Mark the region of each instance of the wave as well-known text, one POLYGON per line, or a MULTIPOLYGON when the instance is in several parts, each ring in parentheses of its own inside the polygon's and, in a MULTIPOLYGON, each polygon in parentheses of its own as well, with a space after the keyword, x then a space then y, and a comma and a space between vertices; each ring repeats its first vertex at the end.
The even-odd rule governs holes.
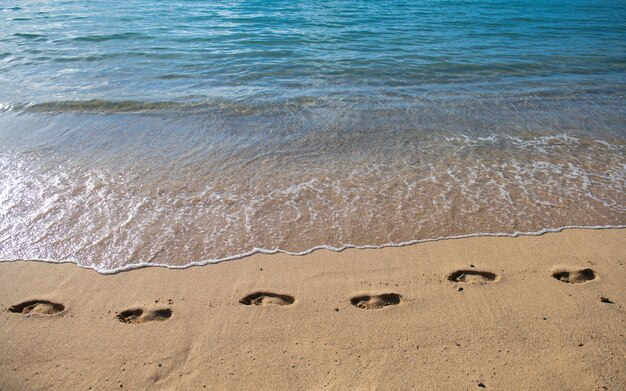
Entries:
MULTIPOLYGON (((245 114, 252 114, 258 112, 270 112, 280 110, 288 110, 302 108, 312 105, 323 104, 333 99, 328 97, 301 96, 296 98, 267 101, 246 102, 237 100, 219 99, 188 100, 174 101, 106 100, 99 99, 81 100, 66 100, 42 102, 18 103, 0 103, 0 112, 16 112, 53 114, 69 112, 107 114, 119 114, 174 112, 199 112, 211 110, 228 110, 245 114)), ((350 99, 342 99, 341 102, 345 103, 351 101, 355 103, 366 101, 361 97, 354 97, 350 99)), ((174 75, 165 75, 166 79, 179 77, 174 75)))
POLYGON ((151 37, 144 34, 128 32, 129 33, 106 34, 81 36, 73 38, 74 41, 85 42, 101 42, 115 40, 138 39, 150 39, 151 37))
MULTIPOLYGON (((328 101, 309 99, 276 104, 200 103, 201 110, 222 105, 227 111, 195 114, 161 115, 82 115, 2 114, 0 122, 0 208, 0 259, 42 259, 56 262, 67 260, 106 273, 149 265, 183 267, 241 258, 256 253, 304 254, 322 248, 338 251, 347 248, 375 248, 470 236, 513 236, 542 232, 544 227, 619 227, 626 222, 626 199, 624 195, 624 123, 621 116, 574 106, 554 117, 542 103, 541 111, 475 103, 452 111, 429 102, 410 110, 396 110, 387 106, 357 111, 353 102, 328 107, 328 101), (323 105, 304 112, 293 111, 306 105, 323 105), (267 107, 288 109, 266 115, 267 107), (238 116, 245 111, 258 114, 238 116)), ((120 111, 116 103, 96 101, 92 105, 120 111)), ((125 108, 145 109, 143 102, 124 102, 125 108)), ((550 108, 563 108, 560 101, 550 108)))
MULTIPOLYGON (((462 89, 440 89, 437 95, 428 94, 429 87, 417 88, 374 89, 369 93, 362 92, 346 95, 341 91, 312 89, 304 93, 298 93, 279 97, 257 96, 208 98, 201 96, 181 96, 171 100, 115 100, 103 99, 34 101, 30 102, 0 102, 0 112, 33 113, 54 114, 69 113, 124 114, 229 111, 235 113, 248 114, 296 111, 311 108, 341 109, 374 111, 379 110, 403 110, 426 109, 430 111, 463 109, 472 107, 486 109, 499 107, 501 111, 514 111, 524 109, 541 110, 546 111, 551 109, 561 111, 577 105, 581 110, 601 106, 603 111, 612 111, 621 116, 626 94, 623 90, 595 84, 579 85, 577 89, 565 92, 559 88, 548 83, 528 87, 525 91, 512 89, 505 93, 501 90, 507 87, 507 83, 488 86, 480 84, 468 84, 462 89), (465 89, 473 91, 468 94, 465 89)), ((171 80, 189 78, 193 75, 173 74, 165 74, 159 78, 171 80)))
POLYGON ((50 113, 73 112, 100 113, 136 113, 158 111, 182 109, 190 109, 207 106, 203 103, 187 103, 171 101, 152 102, 138 101, 114 101, 95 99, 90 100, 74 101, 53 101, 49 102, 6 105, 4 106, 5 110, 21 112, 33 112, 50 113))
POLYGON ((416 239, 407 241, 378 244, 360 245, 348 244, 338 247, 327 245, 321 245, 315 246, 300 252, 292 252, 280 249, 255 248, 247 252, 233 255, 218 259, 194 261, 181 265, 172 265, 160 263, 136 263, 110 269, 106 269, 95 266, 82 264, 77 260, 64 260, 60 261, 45 259, 0 259, 0 262, 17 262, 26 261, 63 264, 64 263, 71 263, 75 264, 79 267, 93 270, 101 274, 110 275, 141 268, 152 267, 161 267, 169 269, 185 269, 196 266, 203 266, 230 261, 238 260, 259 254, 271 255, 276 254, 283 254, 293 256, 304 256, 319 250, 326 250, 334 252, 340 252, 350 249, 380 249, 394 247, 404 247, 417 244, 449 240, 465 239, 479 237, 502 237, 513 238, 523 236, 539 236, 550 233, 556 233, 571 229, 585 229, 592 230, 615 229, 625 229, 626 225, 578 226, 580 225, 570 225, 566 226, 553 228, 544 228, 538 231, 522 232, 517 231, 510 233, 499 232, 493 233, 479 233, 422 239, 416 239))

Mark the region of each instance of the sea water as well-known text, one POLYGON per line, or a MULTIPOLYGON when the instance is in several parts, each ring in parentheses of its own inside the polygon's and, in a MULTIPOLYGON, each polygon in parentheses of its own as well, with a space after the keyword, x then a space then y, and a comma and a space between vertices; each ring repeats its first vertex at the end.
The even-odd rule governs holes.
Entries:
POLYGON ((7 0, 0 2, 0 260, 30 259, 74 263, 106 273, 148 264, 178 267, 238 258, 257 252, 307 253, 316 248, 376 247, 463 236, 538 233, 570 227, 626 226, 626 1, 541 1, 537 0, 425 1, 219 1, 7 0))

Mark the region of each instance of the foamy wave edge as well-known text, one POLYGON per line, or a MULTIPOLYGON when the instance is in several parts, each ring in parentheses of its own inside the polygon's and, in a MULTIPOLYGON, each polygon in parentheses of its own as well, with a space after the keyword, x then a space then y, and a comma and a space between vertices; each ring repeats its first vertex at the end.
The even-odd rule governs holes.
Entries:
POLYGON ((251 251, 219 259, 200 261, 194 261, 184 265, 172 265, 156 263, 138 263, 112 269, 104 269, 92 266, 82 265, 76 260, 63 260, 63 261, 44 259, 0 259, 0 262, 39 262, 60 264, 69 263, 75 264, 79 267, 87 269, 91 269, 103 275, 109 275, 141 268, 150 267, 163 267, 169 269, 184 269, 197 266, 202 266, 230 261, 237 260, 258 254, 284 254, 294 256, 302 256, 310 254, 318 250, 329 250, 335 252, 339 252, 349 249, 380 249, 390 247, 403 247, 423 243, 447 240, 464 239, 478 237, 504 237, 511 238, 523 236, 540 236, 549 233, 557 233, 569 229, 601 230, 606 229, 625 229, 626 225, 584 226, 572 225, 554 228, 545 228, 538 231, 524 232, 516 231, 512 233, 480 233, 413 240, 395 243, 388 243, 377 245, 357 245, 349 244, 339 247, 324 245, 315 246, 301 252, 291 252, 280 249, 264 249, 255 248, 251 251))

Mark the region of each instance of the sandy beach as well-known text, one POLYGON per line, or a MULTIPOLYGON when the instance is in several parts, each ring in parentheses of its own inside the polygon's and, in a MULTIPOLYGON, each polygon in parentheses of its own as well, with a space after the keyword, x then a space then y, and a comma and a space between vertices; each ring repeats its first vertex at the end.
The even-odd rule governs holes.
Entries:
POLYGON ((626 1, 204 1, 4 1, 0 6, 0 391, 45 390, 434 390, 559 390, 626 391, 626 1))
POLYGON ((623 229, 602 230, 571 230, 534 237, 503 238, 483 237, 424 243, 406 247, 375 250, 318 251, 306 256, 258 255, 237 261, 180 270, 147 268, 111 275, 102 275, 75 265, 20 261, 0 264, 0 390, 193 389, 300 389, 617 390, 626 387, 626 289, 626 236, 623 229))

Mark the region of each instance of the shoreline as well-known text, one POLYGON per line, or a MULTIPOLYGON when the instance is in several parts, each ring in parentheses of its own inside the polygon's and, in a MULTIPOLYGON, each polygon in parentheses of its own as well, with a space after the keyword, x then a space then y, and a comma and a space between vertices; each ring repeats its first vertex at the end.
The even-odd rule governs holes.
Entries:
MULTIPOLYGON (((623 140, 610 138, 613 134, 583 132, 579 129, 549 129, 518 132, 503 125, 502 132, 486 127, 467 133, 453 127, 432 131, 395 116, 381 116, 382 125, 366 120, 371 113, 351 124, 335 123, 321 114, 317 124, 308 124, 301 137, 289 136, 307 113, 267 113, 239 118, 219 117, 205 125, 201 116, 170 118, 165 129, 159 116, 88 116, 48 118, 40 115, 0 116, 0 167, 6 218, 0 220, 0 231, 9 233, 0 237, 0 259, 68 260, 109 273, 148 264, 188 266, 244 257, 256 252, 307 253, 321 247, 375 247, 444 238, 520 232, 536 233, 546 227, 560 229, 565 226, 622 226, 626 221, 625 199, 620 179, 623 175, 623 140), (276 123, 275 132, 255 131, 245 125, 250 121, 264 123, 267 115, 268 125, 276 123), (41 155, 40 147, 51 149, 41 155)), ((352 118, 349 109, 345 114, 331 119, 352 118)))
POLYGON ((238 262, 226 262, 188 269, 143 268, 124 273, 105 275, 73 265, 23 261, 0 263, 0 389, 276 389, 416 388, 423 389, 618 389, 626 384, 625 333, 626 230, 620 229, 573 229, 537 236, 465 238, 378 249, 351 249, 340 252, 321 250, 302 256, 256 254, 238 262), (28 314, 18 305, 41 299, 28 314))
POLYGON ((0 263, 23 262, 36 262, 56 264, 72 264, 84 269, 92 270, 102 275, 111 275, 140 269, 153 267, 177 270, 213 265, 225 262, 242 260, 257 255, 275 255, 279 254, 297 257, 306 256, 318 251, 329 251, 339 253, 348 250, 378 250, 388 248, 398 248, 433 242, 488 237, 486 238, 509 238, 541 236, 553 233, 558 233, 569 230, 602 230, 625 229, 626 225, 612 225, 590 226, 569 225, 555 228, 544 228, 538 231, 505 233, 480 233, 423 239, 417 239, 395 243, 387 243, 379 245, 361 245, 347 244, 341 247, 335 247, 327 245, 319 245, 300 252, 292 252, 280 249, 272 249, 256 248, 248 252, 220 259, 201 261, 195 261, 182 265, 175 265, 156 263, 145 263, 131 264, 118 268, 102 270, 96 267, 81 264, 77 261, 73 260, 60 261, 41 259, 0 259, 0 263))

